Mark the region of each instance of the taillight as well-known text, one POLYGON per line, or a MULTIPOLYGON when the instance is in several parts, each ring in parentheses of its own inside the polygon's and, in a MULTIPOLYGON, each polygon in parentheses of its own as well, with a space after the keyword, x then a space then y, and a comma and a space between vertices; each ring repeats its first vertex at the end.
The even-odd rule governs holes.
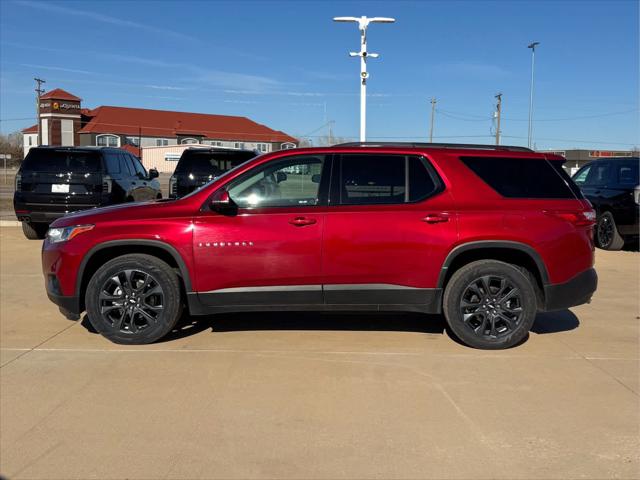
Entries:
POLYGON ((593 226, 596 222, 596 214, 594 210, 576 211, 554 210, 545 210, 544 213, 566 221, 576 226, 593 226))
POLYGON ((640 185, 636 186, 633 193, 634 197, 634 200, 636 204, 640 205, 640 185))
POLYGON ((107 175, 105 175, 104 177, 103 175, 102 189, 102 193, 111 193, 112 189, 112 184, 113 182, 111 177, 107 175))
POLYGON ((177 180, 173 174, 170 178, 169 183, 169 192, 170 196, 177 196, 177 180))
POLYGON ((20 173, 17 173, 15 177, 15 191, 21 191, 22 186, 21 175, 20 173))

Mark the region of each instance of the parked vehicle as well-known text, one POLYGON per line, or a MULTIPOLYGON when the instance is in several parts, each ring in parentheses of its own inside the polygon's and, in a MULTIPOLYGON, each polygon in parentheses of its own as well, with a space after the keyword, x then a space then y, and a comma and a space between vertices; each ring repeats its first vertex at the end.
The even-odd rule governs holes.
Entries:
POLYGON ((639 157, 618 157, 596 160, 587 164, 577 171, 573 177, 574 182, 580 187, 584 195, 592 203, 597 215, 597 221, 594 238, 597 247, 607 250, 620 250, 624 245, 625 241, 638 238, 639 233, 640 195, 639 157))
POLYGON ((256 156, 259 152, 251 150, 241 150, 216 147, 205 147, 199 146, 185 149, 181 156, 169 183, 169 198, 180 198, 223 174, 227 171, 256 156))
POLYGON ((150 200, 162 198, 157 169, 151 169, 148 173, 138 158, 123 150, 115 148, 97 147, 35 147, 30 149, 15 178, 14 208, 17 218, 21 221, 24 234, 28 239, 43 239, 50 223, 70 212, 126 202, 150 200))
POLYGON ((469 346, 492 349, 510 347, 524 340, 539 310, 560 310, 588 302, 597 287, 592 232, 596 213, 562 168, 563 158, 522 148, 433 144, 355 144, 323 148, 287 150, 256 157, 193 193, 175 201, 111 207, 68 215, 53 223, 43 247, 43 268, 48 296, 72 319, 85 310, 94 329, 116 343, 141 344, 159 340, 174 327, 185 305, 191 315, 241 311, 288 310, 406 311, 445 314, 450 330, 469 346))

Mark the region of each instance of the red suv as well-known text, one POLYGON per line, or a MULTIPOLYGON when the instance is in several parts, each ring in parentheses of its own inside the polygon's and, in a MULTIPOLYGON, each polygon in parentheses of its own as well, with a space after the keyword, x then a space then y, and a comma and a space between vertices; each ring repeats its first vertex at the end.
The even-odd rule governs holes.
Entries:
POLYGON ((538 311, 558 310, 588 302, 596 289, 593 238, 594 210, 562 168, 563 157, 533 152, 525 148, 434 144, 385 144, 355 143, 322 148, 288 150, 260 156, 243 163, 181 199, 114 206, 67 215, 52 224, 43 246, 43 268, 48 296, 68 316, 75 318, 85 309, 94 328, 113 342, 135 344, 155 342, 173 329, 185 305, 191 315, 244 311, 286 310, 403 311, 444 314, 452 332, 467 345, 480 348, 507 348, 525 339, 538 311))

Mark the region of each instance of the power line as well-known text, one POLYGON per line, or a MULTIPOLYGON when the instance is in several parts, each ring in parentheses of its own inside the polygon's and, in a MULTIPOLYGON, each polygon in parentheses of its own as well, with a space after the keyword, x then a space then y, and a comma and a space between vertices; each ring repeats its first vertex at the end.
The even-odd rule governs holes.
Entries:
MULTIPOLYGON (((569 142, 591 144, 601 144, 618 145, 635 146, 638 144, 636 143, 613 142, 607 141, 587 140, 565 139, 560 138, 540 137, 536 137, 540 140, 554 141, 569 142)), ((522 136, 504 135, 502 137, 523 139, 528 138, 522 136)))
MULTIPOLYGON (((626 114, 640 111, 639 109, 635 108, 622 111, 604 113, 600 114, 592 114, 579 116, 560 118, 534 119, 534 122, 545 122, 566 121, 583 119, 598 118, 626 114)), ((436 109, 438 113, 454 118, 465 121, 486 121, 489 117, 476 115, 466 114, 439 109, 436 109)), ((504 120, 517 121, 523 121, 527 123, 528 119, 519 118, 503 117, 504 120)))

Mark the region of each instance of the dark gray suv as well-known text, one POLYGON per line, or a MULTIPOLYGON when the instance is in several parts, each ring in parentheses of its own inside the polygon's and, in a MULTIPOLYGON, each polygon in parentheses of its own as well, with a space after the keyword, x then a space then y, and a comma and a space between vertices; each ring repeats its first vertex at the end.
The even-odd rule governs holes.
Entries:
POLYGON ((597 214, 597 222, 594 234, 594 241, 598 247, 607 250, 618 250, 622 248, 626 240, 637 239, 639 232, 640 198, 639 157, 622 157, 596 160, 585 165, 573 176, 573 180, 580 188, 587 199, 592 203, 597 214))
POLYGON ((148 173, 137 157, 122 149, 103 147, 35 147, 30 149, 16 176, 15 182, 14 207, 17 218, 21 221, 24 234, 29 239, 43 239, 49 225, 56 219, 70 212, 125 202, 152 200, 162 198, 157 169, 151 169, 148 173))

